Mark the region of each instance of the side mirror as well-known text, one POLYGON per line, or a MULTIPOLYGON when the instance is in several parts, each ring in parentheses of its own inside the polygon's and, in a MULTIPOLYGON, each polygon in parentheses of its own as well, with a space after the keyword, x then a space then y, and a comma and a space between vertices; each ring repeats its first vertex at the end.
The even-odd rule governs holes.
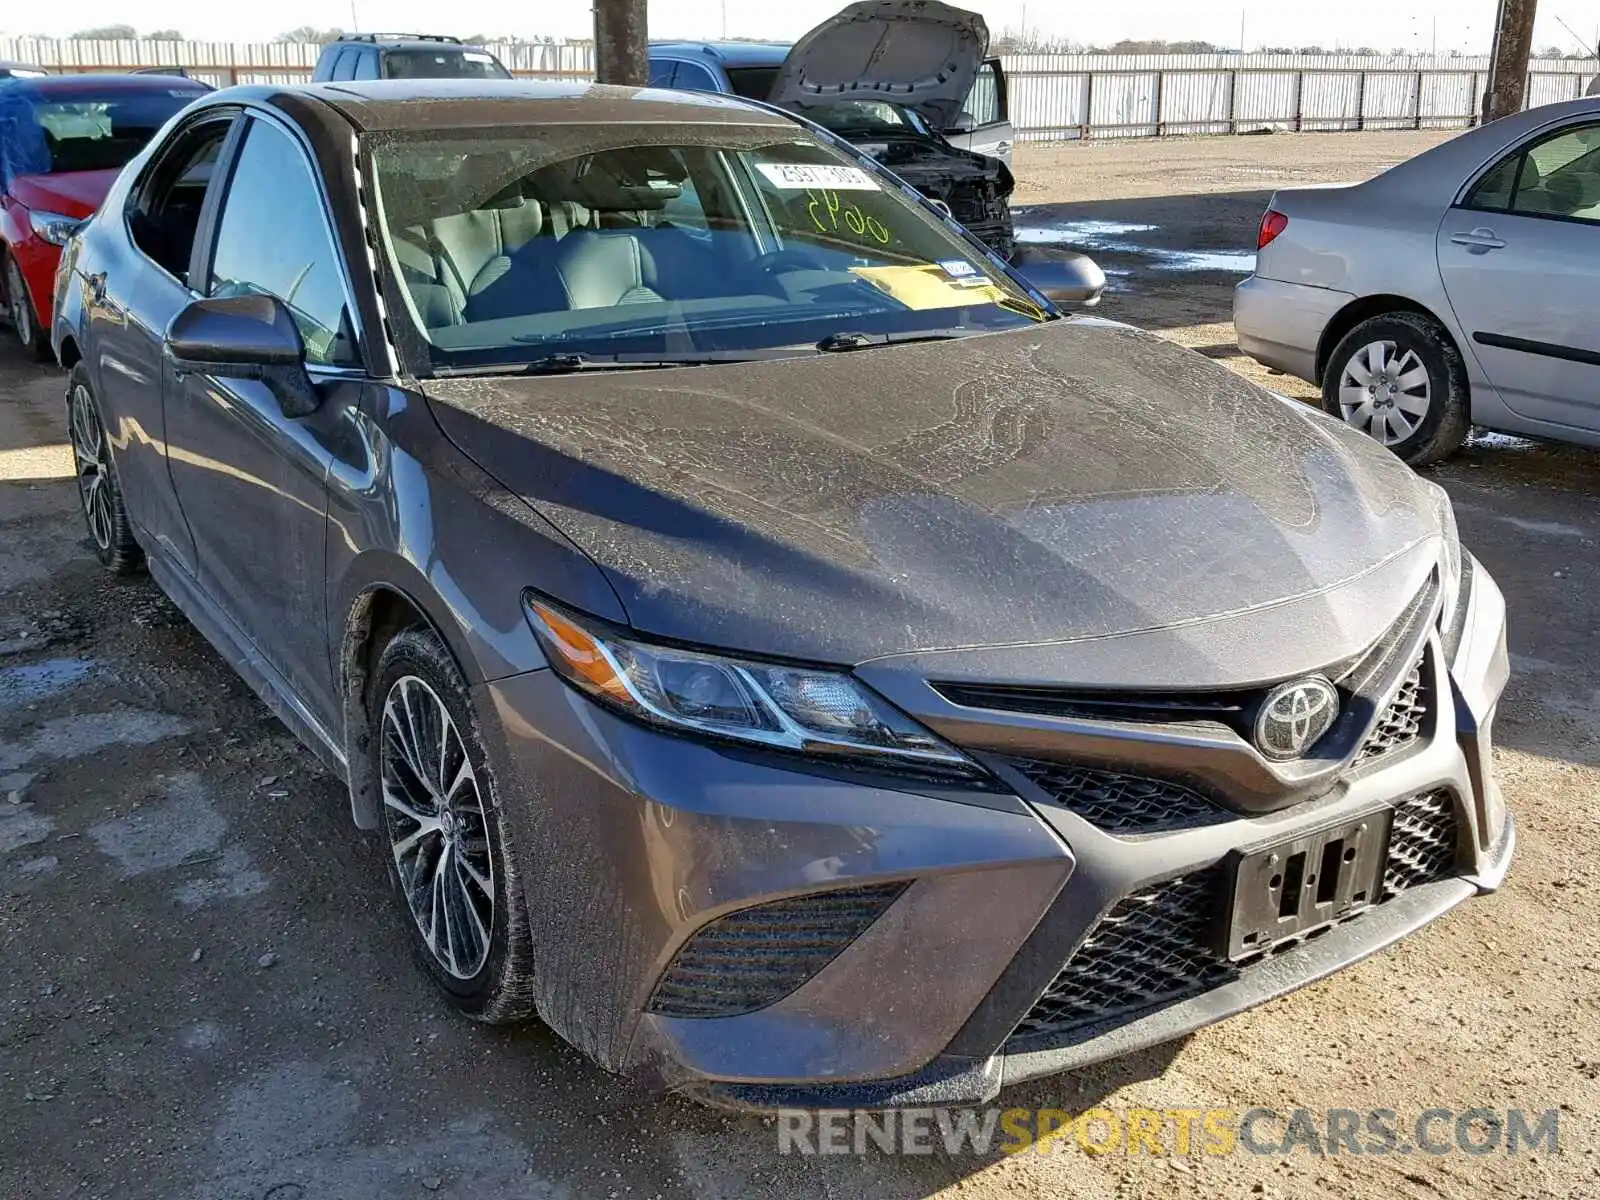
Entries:
POLYGON ((964 111, 954 117, 948 131, 955 133, 965 133, 970 132, 976 128, 976 121, 971 113, 964 111))
POLYGON ((1068 251, 1044 251, 1034 247, 1025 246, 1018 249, 1013 258, 1012 268, 1036 290, 1055 304, 1092 307, 1098 304, 1106 287, 1106 275, 1099 265, 1086 255, 1068 251))
POLYGON ((286 306, 277 297, 261 294, 243 294, 194 300, 174 317, 165 334, 165 353, 180 370, 222 377, 259 379, 271 390, 286 417, 295 418, 311 415, 321 403, 305 367, 303 339, 286 306))

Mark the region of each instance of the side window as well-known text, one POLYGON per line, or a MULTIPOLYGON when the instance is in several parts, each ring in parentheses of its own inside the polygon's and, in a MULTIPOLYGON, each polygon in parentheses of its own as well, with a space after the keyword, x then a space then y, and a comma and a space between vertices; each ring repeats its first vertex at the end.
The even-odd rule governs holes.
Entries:
POLYGON ((656 88, 673 88, 674 69, 676 65, 675 60, 657 59, 651 59, 649 65, 648 86, 656 88))
POLYGON ((331 75, 332 80, 348 80, 352 78, 355 63, 356 51, 348 47, 341 49, 334 63, 331 75))
POLYGON ((208 294, 216 297, 258 292, 276 296, 287 305, 305 343, 308 364, 346 364, 354 361, 354 342, 337 253, 314 174, 303 152, 283 131, 263 121, 251 120, 223 200, 212 258, 208 294))
POLYGON ((999 83, 993 63, 985 62, 980 69, 967 99, 964 111, 971 116, 974 127, 995 124, 1005 120, 1001 107, 999 83))
POLYGON ((155 158, 133 195, 133 203, 128 213, 129 234, 138 249, 179 281, 187 284, 191 260, 202 211, 224 140, 233 123, 231 119, 207 121, 179 132, 160 155, 155 158))
POLYGON ((357 52, 354 69, 353 79, 359 80, 378 79, 380 75, 378 67, 379 63, 379 53, 375 50, 364 50, 357 52))
POLYGON ((673 86, 682 90, 692 90, 718 92, 722 90, 718 85, 716 78, 709 69, 699 64, 681 61, 676 64, 675 80, 673 86))
POLYGON ((1466 207, 1524 215, 1558 217, 1600 224, 1600 124, 1566 130, 1509 156, 1481 179, 1467 198, 1466 207))

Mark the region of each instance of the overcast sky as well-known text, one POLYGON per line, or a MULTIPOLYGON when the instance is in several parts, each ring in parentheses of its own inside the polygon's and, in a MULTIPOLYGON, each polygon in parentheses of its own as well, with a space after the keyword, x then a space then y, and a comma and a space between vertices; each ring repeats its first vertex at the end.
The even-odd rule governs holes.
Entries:
MULTIPOLYGON (((1242 16, 1246 46, 1312 44, 1431 50, 1436 32, 1438 50, 1488 53, 1496 0, 1341 0, 1323 5, 1277 0, 1250 3, 1185 0, 966 0, 966 6, 983 11, 993 32, 1027 26, 1044 34, 1102 45, 1123 38, 1202 39, 1225 45, 1238 44, 1242 16)), ((0 32, 62 36, 90 26, 127 22, 142 30, 175 27, 191 38, 207 40, 265 40, 296 25, 352 26, 351 0, 274 0, 270 3, 220 3, 215 0, 80 0, 44 5, 0 2, 0 32)), ((365 29, 418 29, 430 32, 581 36, 591 27, 588 5, 579 0, 539 3, 526 0, 485 0, 441 6, 437 0, 355 0, 355 23, 365 29)), ((791 40, 844 4, 841 0, 650 0, 652 37, 714 38, 723 35, 791 40)), ((1596 0, 1543 0, 1535 45, 1575 46, 1555 18, 1560 17, 1591 40, 1600 15, 1596 0)))

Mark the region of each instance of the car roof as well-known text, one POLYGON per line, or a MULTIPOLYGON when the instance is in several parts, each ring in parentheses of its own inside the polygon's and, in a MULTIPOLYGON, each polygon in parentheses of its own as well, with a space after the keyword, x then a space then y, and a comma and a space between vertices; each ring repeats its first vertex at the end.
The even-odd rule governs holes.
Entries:
POLYGON ((245 91, 269 103, 287 96, 310 96, 334 108, 361 132, 371 131, 590 123, 595 124, 708 124, 789 126, 787 118, 735 98, 713 94, 601 85, 572 81, 445 79, 341 81, 279 87, 236 89, 211 94, 220 103, 245 91))
POLYGON ((79 96, 92 92, 108 95, 123 94, 153 94, 170 93, 176 90, 192 91, 197 97, 208 93, 211 89, 201 82, 173 75, 92 73, 30 77, 0 77, 0 87, 12 93, 26 92, 41 96, 64 94, 79 96))
POLYGON ((376 37, 342 38, 328 44, 335 47, 364 46, 375 46, 382 49, 408 49, 457 52, 483 50, 479 45, 438 38, 400 36, 386 37, 380 35, 376 37))
POLYGON ((652 54, 675 54, 681 57, 710 57, 730 67, 753 66, 779 66, 785 61, 792 47, 784 43, 708 42, 651 42, 648 48, 652 54))

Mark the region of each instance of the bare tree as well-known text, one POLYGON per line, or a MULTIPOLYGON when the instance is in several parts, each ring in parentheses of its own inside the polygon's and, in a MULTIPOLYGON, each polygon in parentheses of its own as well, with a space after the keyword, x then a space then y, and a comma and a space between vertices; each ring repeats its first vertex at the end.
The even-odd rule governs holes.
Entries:
POLYGON ((311 43, 324 44, 339 40, 346 32, 340 28, 318 29, 311 26, 301 26, 278 35, 274 40, 280 42, 311 43))
POLYGON ((91 28, 75 32, 69 35, 70 40, 132 40, 138 37, 136 29, 130 25, 122 24, 115 24, 91 28))

